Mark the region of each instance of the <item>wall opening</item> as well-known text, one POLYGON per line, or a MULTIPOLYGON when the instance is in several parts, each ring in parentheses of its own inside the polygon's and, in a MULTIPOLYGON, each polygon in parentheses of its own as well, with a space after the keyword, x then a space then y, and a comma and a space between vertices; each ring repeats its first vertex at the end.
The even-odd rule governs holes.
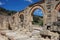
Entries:
POLYGON ((47 39, 51 39, 51 36, 47 35, 42 35, 41 33, 41 37, 45 38, 43 39, 49 38, 47 39))
POLYGON ((20 19, 22 23, 24 19, 24 15, 22 14, 21 13, 20 18, 20 19))
POLYGON ((23 27, 24 17, 24 15, 22 13, 19 18, 20 18, 21 24, 22 28, 23 27))
POLYGON ((48 31, 51 27, 52 26, 47 26, 48 31))
POLYGON ((43 26, 43 13, 41 9, 35 9, 32 14, 33 19, 32 24, 35 25, 43 26))
POLYGON ((60 2, 56 5, 55 9, 59 12, 60 12, 60 2))
POLYGON ((8 29, 11 30, 13 29, 11 27, 9 23, 8 25, 8 29))
POLYGON ((60 26, 60 2, 56 5, 57 15, 57 22, 56 23, 59 28, 60 26))

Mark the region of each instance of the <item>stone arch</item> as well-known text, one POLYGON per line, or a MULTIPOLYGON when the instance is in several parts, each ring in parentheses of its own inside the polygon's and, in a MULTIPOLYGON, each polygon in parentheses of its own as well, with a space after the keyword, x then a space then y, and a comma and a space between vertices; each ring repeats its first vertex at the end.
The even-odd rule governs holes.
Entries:
POLYGON ((19 14, 20 24, 21 27, 23 27, 24 21, 24 14, 19 14))
MULTIPOLYGON (((32 15, 34 11, 35 11, 36 9, 41 9, 43 13, 43 20, 44 20, 44 16, 45 14, 44 13, 45 13, 45 10, 44 9, 43 6, 41 6, 40 4, 33 5, 31 8, 29 12, 30 13, 30 17, 31 19, 28 20, 33 21, 33 18, 32 15)), ((43 23, 43 25, 45 24, 43 23)), ((44 21, 43 21, 44 22, 44 21)))
POLYGON ((21 21, 22 23, 24 20, 24 15, 22 14, 21 13, 19 17, 21 21))
POLYGON ((60 17, 60 1, 55 7, 56 13, 57 11, 57 17, 59 15, 60 17))
POLYGON ((55 6, 55 10, 60 11, 60 2, 55 6))
POLYGON ((30 10, 29 12, 31 15, 33 11, 34 13, 34 10, 39 9, 41 9, 43 12, 43 14, 45 10, 44 9, 42 6, 37 4, 38 5, 33 5, 30 10))
POLYGON ((60 2, 58 3, 57 4, 55 7, 56 12, 57 10, 57 14, 56 17, 57 15, 57 20, 56 25, 59 26, 60 26, 60 22, 59 24, 60 20, 60 2))

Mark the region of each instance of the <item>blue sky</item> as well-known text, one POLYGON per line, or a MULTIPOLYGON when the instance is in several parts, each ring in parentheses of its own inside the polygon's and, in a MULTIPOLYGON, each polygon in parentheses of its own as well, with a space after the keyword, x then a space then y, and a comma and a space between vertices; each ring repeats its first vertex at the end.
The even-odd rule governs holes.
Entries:
MULTIPOLYGON (((0 7, 2 7, 8 10, 14 10, 19 11, 23 10, 28 6, 39 1, 42 1, 40 0, 0 0, 0 7)), ((41 11, 39 11, 39 13, 41 13, 41 11)), ((37 11, 34 13, 38 12, 38 11, 37 11)), ((39 9, 38 8, 38 10, 39 10, 39 9)))
POLYGON ((34 15, 43 16, 42 10, 41 9, 37 9, 34 11, 34 15))

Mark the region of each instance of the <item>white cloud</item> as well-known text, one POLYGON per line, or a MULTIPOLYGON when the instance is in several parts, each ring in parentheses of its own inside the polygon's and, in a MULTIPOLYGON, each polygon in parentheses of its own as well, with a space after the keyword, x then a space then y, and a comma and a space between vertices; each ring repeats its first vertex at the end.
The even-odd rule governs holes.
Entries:
POLYGON ((2 2, 0 2, 0 5, 4 5, 4 3, 2 2))
POLYGON ((30 2, 30 3, 34 2, 31 0, 24 0, 30 2))

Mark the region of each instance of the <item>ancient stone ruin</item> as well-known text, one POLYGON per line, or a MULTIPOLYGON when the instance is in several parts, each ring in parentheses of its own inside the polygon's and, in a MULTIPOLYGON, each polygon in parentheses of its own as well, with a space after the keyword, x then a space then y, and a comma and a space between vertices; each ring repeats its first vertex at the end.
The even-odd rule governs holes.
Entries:
POLYGON ((43 0, 40 2, 38 2, 34 4, 30 5, 26 8, 24 9, 26 10, 23 10, 19 12, 18 12, 15 14, 10 16, 0 15, 0 40, 60 40, 60 0, 43 0), (41 9, 43 12, 43 26, 39 26, 35 25, 32 24, 33 18, 32 13, 35 12, 33 11, 37 9, 41 9))

